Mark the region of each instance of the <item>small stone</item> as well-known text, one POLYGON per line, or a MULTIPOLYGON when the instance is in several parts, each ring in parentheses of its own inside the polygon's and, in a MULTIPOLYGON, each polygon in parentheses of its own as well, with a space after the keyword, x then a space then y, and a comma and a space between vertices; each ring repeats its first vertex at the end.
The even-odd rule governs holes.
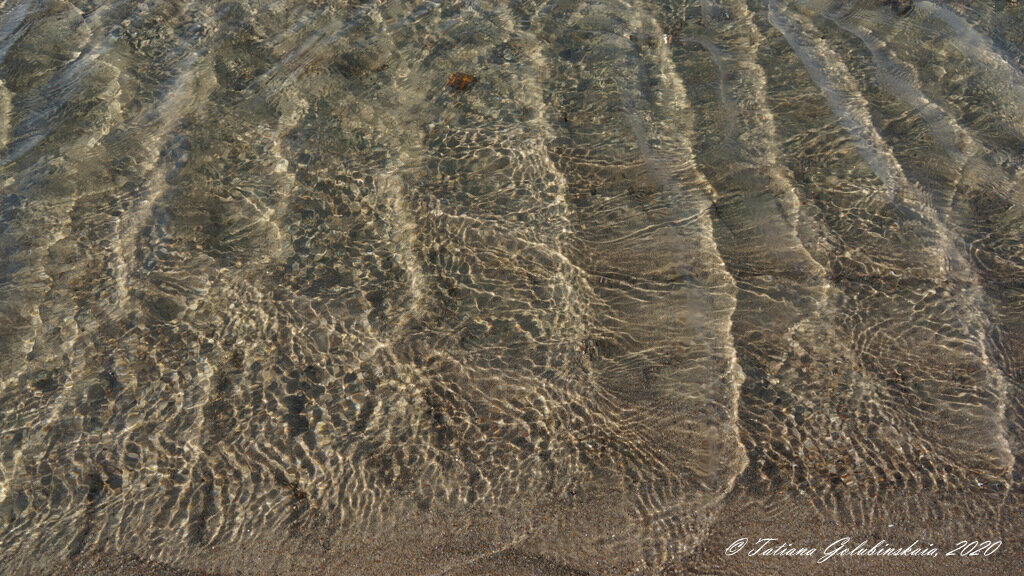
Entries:
POLYGON ((449 78, 447 85, 452 88, 462 91, 467 89, 472 84, 476 81, 476 77, 472 75, 463 73, 453 73, 449 78))

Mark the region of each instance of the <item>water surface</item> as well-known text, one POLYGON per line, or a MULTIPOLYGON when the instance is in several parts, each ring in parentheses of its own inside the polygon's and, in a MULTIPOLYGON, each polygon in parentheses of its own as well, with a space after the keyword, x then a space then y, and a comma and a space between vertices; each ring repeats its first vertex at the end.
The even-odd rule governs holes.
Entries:
POLYGON ((1002 558, 1019 558, 1024 400, 1024 9, 1017 2, 756 0, 146 1, 0 0, 0 566, 6 574, 74 571, 79 559, 113 556, 214 573, 658 574, 740 571, 709 543, 736 527, 737 509, 756 527, 796 510, 831 536, 897 524, 909 540, 1005 539, 1002 558))

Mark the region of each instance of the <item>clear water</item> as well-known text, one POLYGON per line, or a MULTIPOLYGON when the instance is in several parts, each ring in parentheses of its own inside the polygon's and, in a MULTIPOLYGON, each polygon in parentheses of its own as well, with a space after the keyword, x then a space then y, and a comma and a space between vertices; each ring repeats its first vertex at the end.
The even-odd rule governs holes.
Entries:
POLYGON ((1021 528, 1024 352, 1024 7, 1010 1, 755 0, 149 1, 0 0, 0 572, 33 575, 100 555, 151 560, 168 567, 229 573, 661 574, 730 566, 710 544, 741 501, 753 522, 778 520, 782 498, 836 529, 828 534, 902 522, 962 539, 983 519, 1006 538, 1021 528))

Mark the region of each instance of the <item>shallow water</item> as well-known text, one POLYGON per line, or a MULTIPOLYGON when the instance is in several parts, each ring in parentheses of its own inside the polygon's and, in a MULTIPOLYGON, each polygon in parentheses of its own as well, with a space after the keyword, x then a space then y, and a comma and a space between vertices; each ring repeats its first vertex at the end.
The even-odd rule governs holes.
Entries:
POLYGON ((779 493, 845 530, 904 518, 921 528, 973 526, 982 517, 1010 536, 1020 530, 1024 428, 1024 8, 1016 2, 755 0, 289 1, 128 1, 0 0, 0 565, 7 574, 36 574, 93 554, 125 554, 188 569, 288 574, 316 566, 327 573, 669 573, 707 564, 709 540, 740 493, 772 520, 779 493))

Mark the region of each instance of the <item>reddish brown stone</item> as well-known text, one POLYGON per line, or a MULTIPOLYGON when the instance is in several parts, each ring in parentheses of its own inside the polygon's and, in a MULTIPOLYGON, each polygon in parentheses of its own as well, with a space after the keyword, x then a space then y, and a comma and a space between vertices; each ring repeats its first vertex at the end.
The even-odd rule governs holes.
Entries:
POLYGON ((472 75, 463 73, 453 73, 449 78, 447 85, 457 90, 465 90, 476 81, 476 77, 472 75))

